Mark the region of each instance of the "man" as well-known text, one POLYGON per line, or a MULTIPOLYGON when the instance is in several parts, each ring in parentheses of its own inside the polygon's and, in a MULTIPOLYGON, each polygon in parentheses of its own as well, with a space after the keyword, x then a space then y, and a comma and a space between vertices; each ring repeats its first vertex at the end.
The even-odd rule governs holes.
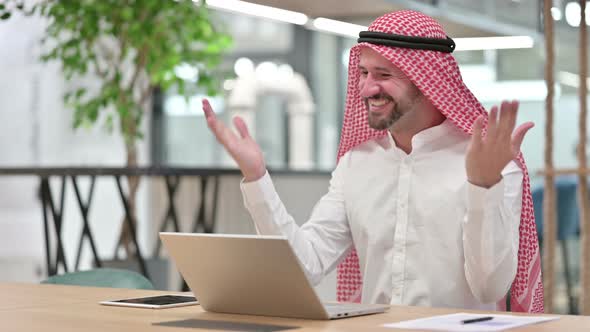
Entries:
POLYGON ((260 234, 283 235, 288 238, 312 282, 316 283, 337 266, 350 251, 356 249, 358 265, 345 267, 350 288, 339 289, 353 300, 376 303, 457 307, 488 310, 500 307, 512 284, 511 298, 513 310, 535 312, 543 311, 539 256, 526 168, 519 150, 525 134, 534 124, 526 123, 515 129, 518 105, 516 101, 504 102, 487 113, 463 83, 456 63, 451 54, 455 45, 438 23, 428 16, 412 11, 400 11, 385 15, 374 21, 366 32, 361 32, 359 42, 350 53, 347 105, 341 140, 338 165, 332 174, 329 191, 317 204, 308 222, 299 228, 285 209, 274 189, 260 150, 240 118, 233 119, 240 136, 218 121, 206 99, 203 106, 210 129, 237 162, 244 176, 242 188, 245 203, 260 234), (362 274, 362 286, 355 290, 354 274, 359 269, 362 274))

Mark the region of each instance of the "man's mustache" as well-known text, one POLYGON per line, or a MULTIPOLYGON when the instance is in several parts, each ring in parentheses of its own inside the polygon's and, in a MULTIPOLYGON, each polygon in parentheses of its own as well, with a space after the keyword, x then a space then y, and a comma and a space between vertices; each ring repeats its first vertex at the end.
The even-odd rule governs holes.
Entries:
POLYGON ((365 98, 365 102, 366 101, 373 99, 379 100, 380 99, 385 99, 391 101, 393 101, 393 99, 390 95, 382 93, 378 94, 365 98))

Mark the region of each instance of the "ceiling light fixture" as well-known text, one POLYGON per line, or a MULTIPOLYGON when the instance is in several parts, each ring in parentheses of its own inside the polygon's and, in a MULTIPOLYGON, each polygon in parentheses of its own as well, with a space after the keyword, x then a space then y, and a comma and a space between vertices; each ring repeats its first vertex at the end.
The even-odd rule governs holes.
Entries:
MULTIPOLYGON (((581 8, 579 3, 575 2, 568 2, 565 7, 565 17, 566 21, 570 26, 575 27, 579 27, 581 20, 581 8)), ((590 25, 590 11, 588 8, 590 7, 590 3, 588 0, 586 3, 586 21, 587 25, 590 25)))
MULTIPOLYGON (((558 74, 558 80, 561 84, 569 86, 575 88, 579 88, 580 86, 580 78, 578 74, 575 74, 570 72, 564 71, 560 71, 558 74)), ((587 79, 587 90, 590 91, 590 77, 588 78, 587 79)))
POLYGON ((529 36, 500 36, 498 37, 486 37, 464 38, 454 38, 456 45, 455 51, 480 50, 505 49, 515 49, 532 48, 534 45, 534 39, 529 36))
POLYGON ((559 21, 561 20, 563 15, 561 9, 557 7, 552 7, 551 9, 551 13, 552 17, 555 21, 559 21))
MULTIPOLYGON (((208 7, 249 15, 265 18, 278 21, 300 25, 304 25, 308 22, 308 18, 305 14, 301 13, 277 8, 268 6, 260 5, 244 1, 236 0, 207 0, 206 3, 208 7)), ((192 1, 199 3, 201 1, 195 0, 192 1)))
POLYGON ((358 38, 360 32, 368 29, 366 26, 354 24, 336 20, 320 17, 312 20, 312 28, 322 31, 349 37, 358 38))

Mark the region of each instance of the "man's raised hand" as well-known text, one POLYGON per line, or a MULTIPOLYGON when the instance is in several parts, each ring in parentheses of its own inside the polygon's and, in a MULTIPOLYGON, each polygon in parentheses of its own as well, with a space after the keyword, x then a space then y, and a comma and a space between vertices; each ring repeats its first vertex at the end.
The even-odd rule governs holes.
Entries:
POLYGON ((473 133, 470 144, 467 151, 466 162, 466 168, 468 181, 475 185, 488 188, 499 182, 502 178, 501 172, 511 160, 517 159, 525 134, 535 125, 531 122, 527 122, 519 126, 515 130, 518 107, 518 101, 502 101, 499 111, 497 106, 493 106, 488 116, 487 131, 486 135, 482 136, 484 116, 478 117, 473 126, 473 133))
POLYGON ((225 148, 232 157, 237 163, 244 177, 246 182, 255 181, 261 178, 266 172, 266 167, 262 152, 258 145, 250 135, 247 126, 241 117, 234 117, 233 122, 239 134, 238 136, 228 127, 225 124, 218 120, 208 100, 204 98, 202 103, 208 126, 217 139, 225 148))

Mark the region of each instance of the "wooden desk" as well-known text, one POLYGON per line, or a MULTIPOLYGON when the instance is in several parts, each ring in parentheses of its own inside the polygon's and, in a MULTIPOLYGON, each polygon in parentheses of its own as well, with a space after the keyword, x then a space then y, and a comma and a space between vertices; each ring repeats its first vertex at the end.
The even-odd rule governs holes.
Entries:
MULTIPOLYGON (((386 331, 393 332, 402 330, 383 328, 383 324, 435 315, 462 312, 466 310, 393 306, 388 313, 330 321, 319 321, 253 316, 221 314, 204 312, 200 306, 192 306, 160 310, 102 306, 97 303, 102 300, 135 296, 156 295, 164 292, 154 291, 66 286, 8 283, 0 283, 0 293, 2 297, 0 304, 0 331, 42 331, 46 332, 87 331, 124 331, 128 332, 141 331, 190 331, 179 326, 221 331, 227 330, 238 331, 278 331, 280 327, 293 327, 289 331, 301 330, 312 331, 386 331), (223 324, 226 329, 221 329, 218 324, 223 324)), ((590 331, 590 316, 562 316, 559 320, 517 329, 510 331, 590 331)))

